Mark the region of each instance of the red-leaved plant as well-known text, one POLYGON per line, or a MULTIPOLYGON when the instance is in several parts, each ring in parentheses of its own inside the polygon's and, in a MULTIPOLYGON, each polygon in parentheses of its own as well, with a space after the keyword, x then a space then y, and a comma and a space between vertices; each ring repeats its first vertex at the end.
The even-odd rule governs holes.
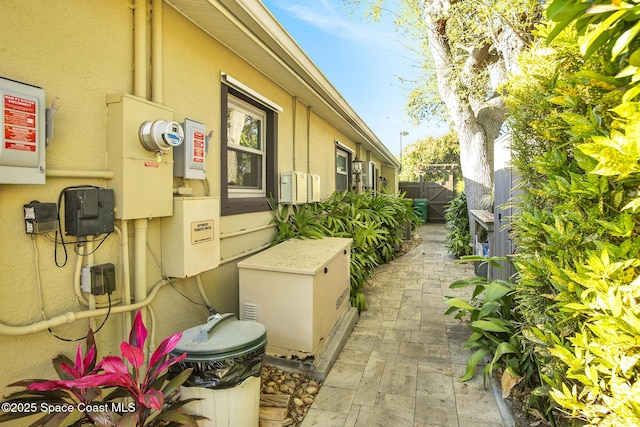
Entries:
POLYGON ((53 364, 61 380, 34 379, 19 381, 8 386, 25 386, 25 390, 12 393, 3 402, 9 411, 0 415, 0 423, 11 420, 40 413, 45 414, 30 426, 58 427, 69 416, 81 412, 80 417, 69 425, 78 426, 85 424, 122 427, 198 425, 196 421, 204 417, 188 415, 182 409, 183 405, 195 399, 179 400, 175 392, 188 378, 193 369, 186 369, 168 382, 166 373, 169 367, 185 358, 186 354, 168 357, 181 338, 181 333, 174 334, 162 341, 145 367, 144 347, 147 336, 147 330, 138 311, 133 323, 128 342, 123 342, 120 347, 122 356, 107 356, 96 364, 96 347, 93 332, 89 328, 84 355, 79 344, 74 363, 66 355, 60 355, 53 359, 53 364), (102 392, 113 389, 104 399, 102 392))

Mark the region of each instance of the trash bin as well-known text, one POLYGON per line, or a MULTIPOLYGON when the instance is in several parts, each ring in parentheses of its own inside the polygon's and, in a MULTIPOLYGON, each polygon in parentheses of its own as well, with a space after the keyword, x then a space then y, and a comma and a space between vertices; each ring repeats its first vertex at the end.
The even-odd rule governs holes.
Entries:
POLYGON ((198 424, 204 427, 234 427, 239 426, 258 427, 259 419, 260 386, 261 374, 267 339, 265 326, 255 321, 239 321, 232 312, 221 315, 211 316, 206 324, 185 330, 179 343, 172 352, 173 356, 186 353, 186 358, 170 367, 170 375, 176 375, 188 368, 193 368, 192 373, 180 389, 182 399, 199 398, 203 400, 191 402, 184 407, 187 412, 209 418, 209 420, 198 424))
POLYGON ((413 199, 413 205, 417 212, 418 212, 418 216, 422 219, 422 223, 425 224, 427 223, 427 199, 413 199))

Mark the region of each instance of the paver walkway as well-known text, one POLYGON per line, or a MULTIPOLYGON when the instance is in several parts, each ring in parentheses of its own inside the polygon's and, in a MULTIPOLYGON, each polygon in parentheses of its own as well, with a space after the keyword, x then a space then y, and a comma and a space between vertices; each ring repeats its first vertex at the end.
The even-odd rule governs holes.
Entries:
POLYGON ((377 269, 376 276, 365 289, 369 309, 363 313, 304 420, 301 426, 338 427, 405 427, 509 427, 510 421, 503 421, 491 387, 484 390, 481 369, 473 380, 463 383, 458 380, 463 373, 470 351, 462 349, 470 330, 457 320, 443 315, 447 308, 444 296, 461 294, 449 289, 448 285, 454 280, 473 276, 473 265, 454 264, 454 258, 448 254, 444 244, 446 229, 443 224, 428 224, 420 227, 419 233, 423 240, 421 244, 403 256, 377 269))

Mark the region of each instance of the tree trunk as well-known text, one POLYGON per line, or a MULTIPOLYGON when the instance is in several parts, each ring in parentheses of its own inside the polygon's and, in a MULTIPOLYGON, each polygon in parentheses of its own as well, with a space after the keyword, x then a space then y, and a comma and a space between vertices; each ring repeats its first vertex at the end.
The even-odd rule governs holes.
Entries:
MULTIPOLYGON (((459 138, 461 168, 465 184, 465 189, 469 210, 486 208, 482 198, 493 193, 493 144, 505 119, 505 107, 501 96, 495 96, 487 100, 483 98, 487 93, 480 94, 473 90, 470 83, 473 79, 474 75, 494 68, 499 71, 498 78, 506 76, 505 70, 511 68, 512 61, 506 64, 503 58, 496 51, 499 47, 488 44, 481 48, 470 49, 463 65, 453 56, 451 43, 446 32, 447 21, 445 12, 449 9, 451 2, 447 0, 424 1, 424 14, 427 31, 427 37, 435 67, 440 95, 445 104, 459 138)), ((504 43, 512 49, 515 43, 504 43)), ((506 55, 513 55, 512 50, 506 55)))

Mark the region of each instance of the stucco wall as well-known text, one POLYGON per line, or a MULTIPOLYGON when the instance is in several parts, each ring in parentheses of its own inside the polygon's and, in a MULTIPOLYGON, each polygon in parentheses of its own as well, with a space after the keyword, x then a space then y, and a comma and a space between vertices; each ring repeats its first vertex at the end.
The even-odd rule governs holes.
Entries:
MULTIPOLYGON (((46 151, 46 168, 62 170, 110 170, 107 158, 107 116, 106 95, 116 93, 131 93, 133 89, 133 15, 129 0, 51 0, 44 2, 4 0, 0 17, 0 76, 44 87, 48 106, 56 96, 63 100, 55 119, 55 137, 46 151)), ((176 122, 187 117, 204 123, 214 134, 207 159, 207 175, 212 196, 220 196, 220 74, 223 70, 283 107, 284 111, 279 114, 278 159, 280 171, 295 169, 322 175, 322 197, 327 197, 335 187, 335 160, 334 141, 338 140, 355 149, 356 145, 308 108, 304 102, 274 83, 166 5, 164 15, 162 104, 173 110, 176 122)), ((102 179, 48 177, 45 185, 0 184, 0 322, 6 325, 25 325, 68 312, 80 311, 73 290, 73 283, 79 258, 72 246, 67 246, 67 263, 62 267, 55 266, 53 241, 42 235, 32 237, 24 233, 22 205, 31 201, 57 202, 60 191, 65 187, 85 184, 108 187, 109 181, 102 179)), ((271 213, 263 212, 221 217, 221 266, 201 275, 205 290, 213 305, 221 312, 238 312, 238 275, 235 258, 270 241, 274 230, 267 228, 252 233, 230 237, 225 235, 269 224, 271 213)), ((58 353, 74 354, 77 343, 62 341, 46 331, 19 336, 0 336, 0 393, 7 394, 6 384, 25 378, 56 376, 49 361, 58 353)), ((203 307, 192 303, 169 286, 164 286, 152 304, 156 343, 170 333, 206 322, 207 313, 203 307)), ((161 240, 160 218, 153 218, 148 223, 147 284, 149 290, 162 276, 152 254, 160 256, 165 245, 172 244, 161 240)), ((97 337, 100 354, 115 352, 124 336, 123 314, 111 315, 97 337)), ((94 263, 113 262, 116 266, 118 281, 114 299, 120 295, 122 263, 121 242, 116 233, 112 233, 94 254, 94 263)), ((55 334, 67 338, 79 338, 86 333, 88 322, 84 320, 54 328, 55 334)), ((194 301, 200 302, 194 279, 175 280, 175 288, 194 301)), ((191 182, 193 195, 205 195, 205 187, 201 181, 191 182)), ((133 226, 129 223, 128 243, 133 246, 133 226)), ((63 262, 63 248, 58 244, 57 263, 63 262)), ((135 261, 131 249, 130 264, 135 261)))

